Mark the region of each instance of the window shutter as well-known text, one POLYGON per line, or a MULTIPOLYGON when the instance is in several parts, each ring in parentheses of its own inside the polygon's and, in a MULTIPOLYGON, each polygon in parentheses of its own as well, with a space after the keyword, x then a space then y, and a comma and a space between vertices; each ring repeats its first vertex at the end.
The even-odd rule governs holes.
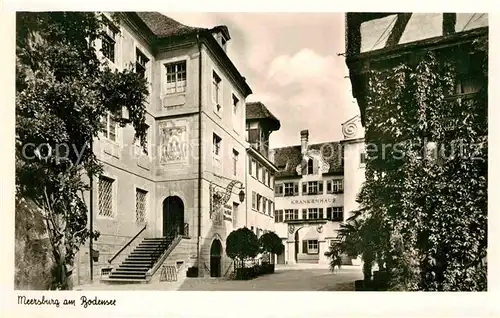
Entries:
POLYGON ((333 208, 329 207, 327 209, 327 219, 331 219, 332 217, 332 209, 333 208))
POLYGON ((294 212, 294 218, 295 220, 299 219, 299 217, 298 214, 299 216, 298 209, 295 209, 294 212))
POLYGON ((303 244, 302 251, 304 254, 308 252, 308 249, 307 242, 308 244, 307 240, 303 240, 303 244))
POLYGON ((318 218, 321 219, 323 219, 323 208, 319 208, 319 214, 318 218))
POLYGON ((333 181, 330 180, 326 181, 326 183, 327 193, 331 193, 332 191, 332 182, 333 181))
POLYGON ((307 219, 307 209, 302 209, 302 219, 305 220, 307 219))
POLYGON ((294 195, 298 195, 299 193, 299 183, 297 182, 295 183, 294 184, 294 195))
POLYGON ((308 183, 304 182, 302 184, 302 194, 305 195, 307 194, 307 184, 308 183))
POLYGON ((323 181, 318 181, 318 190, 319 194, 323 194, 323 181))

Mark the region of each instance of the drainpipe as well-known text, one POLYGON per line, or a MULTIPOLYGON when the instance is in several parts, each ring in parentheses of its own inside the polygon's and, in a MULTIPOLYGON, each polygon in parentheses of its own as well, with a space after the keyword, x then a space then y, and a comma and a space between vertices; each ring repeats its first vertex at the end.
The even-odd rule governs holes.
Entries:
MULTIPOLYGON (((89 216, 90 224, 89 224, 91 235, 93 232, 93 209, 94 205, 93 200, 93 175, 91 172, 89 176, 90 189, 89 194, 90 196, 89 201, 90 205, 89 212, 89 216)), ((93 242, 92 235, 89 240, 89 245, 90 277, 90 281, 93 282, 93 261, 92 256, 93 246, 93 242)), ((93 153, 93 137, 91 134, 90 142, 90 146, 91 156, 93 153)))
POLYGON ((199 109, 198 116, 199 126, 198 139, 199 143, 198 170, 199 173, 198 178, 198 234, 197 249, 198 271, 198 275, 200 278, 203 268, 201 261, 201 226, 202 204, 202 139, 202 47, 201 43, 199 39, 199 32, 197 32, 196 37, 198 47, 199 51, 199 84, 198 97, 199 109))
POLYGON ((249 163, 250 163, 249 155, 247 149, 245 149, 245 151, 247 159, 249 159, 248 162, 245 162, 245 187, 247 192, 245 202, 245 227, 248 227, 248 201, 250 196, 253 194, 249 193, 248 178, 248 171, 247 171, 249 163))

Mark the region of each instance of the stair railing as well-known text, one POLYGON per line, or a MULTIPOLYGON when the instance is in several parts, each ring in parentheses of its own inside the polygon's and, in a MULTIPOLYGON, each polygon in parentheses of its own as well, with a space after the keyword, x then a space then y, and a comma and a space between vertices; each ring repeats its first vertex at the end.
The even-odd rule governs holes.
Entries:
POLYGON ((152 268, 161 256, 169 246, 169 245, 173 243, 176 237, 180 236, 187 237, 189 234, 189 225, 188 223, 184 223, 182 227, 176 227, 170 231, 164 239, 158 246, 153 253, 152 256, 151 262, 149 267, 152 268))
POLYGON ((227 277, 227 275, 229 271, 234 264, 234 260, 232 260, 225 272, 224 277, 227 277))
POLYGON ((121 252, 127 248, 142 232, 146 230, 147 224, 138 232, 138 233, 123 246, 113 257, 108 260, 108 263, 111 264, 113 260, 121 254, 121 252))

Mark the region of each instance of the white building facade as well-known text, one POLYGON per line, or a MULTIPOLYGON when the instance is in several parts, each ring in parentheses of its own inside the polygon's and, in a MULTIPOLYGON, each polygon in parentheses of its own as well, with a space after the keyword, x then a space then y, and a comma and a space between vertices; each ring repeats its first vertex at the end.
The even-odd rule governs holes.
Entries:
POLYGON ((309 144, 309 134, 307 130, 301 131, 301 145, 274 149, 274 162, 278 169, 275 187, 275 226, 277 234, 281 237, 285 246, 285 253, 277 257, 277 262, 282 264, 305 263, 314 263, 325 264, 329 262, 324 253, 328 251, 330 244, 335 241, 340 223, 345 221, 357 207, 356 197, 364 180, 364 132, 358 115, 342 125, 344 140, 318 144, 309 144))

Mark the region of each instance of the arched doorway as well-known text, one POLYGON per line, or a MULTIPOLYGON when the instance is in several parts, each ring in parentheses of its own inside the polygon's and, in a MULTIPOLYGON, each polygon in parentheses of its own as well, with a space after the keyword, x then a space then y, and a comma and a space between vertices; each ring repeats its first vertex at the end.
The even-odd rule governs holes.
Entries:
POLYGON ((210 276, 213 277, 221 277, 221 263, 222 245, 220 241, 221 240, 215 239, 212 243, 210 250, 210 276))
POLYGON ((179 234, 183 234, 182 233, 184 222, 184 205, 182 199, 177 196, 168 196, 163 202, 163 236, 167 236, 171 234, 175 231, 179 234))

